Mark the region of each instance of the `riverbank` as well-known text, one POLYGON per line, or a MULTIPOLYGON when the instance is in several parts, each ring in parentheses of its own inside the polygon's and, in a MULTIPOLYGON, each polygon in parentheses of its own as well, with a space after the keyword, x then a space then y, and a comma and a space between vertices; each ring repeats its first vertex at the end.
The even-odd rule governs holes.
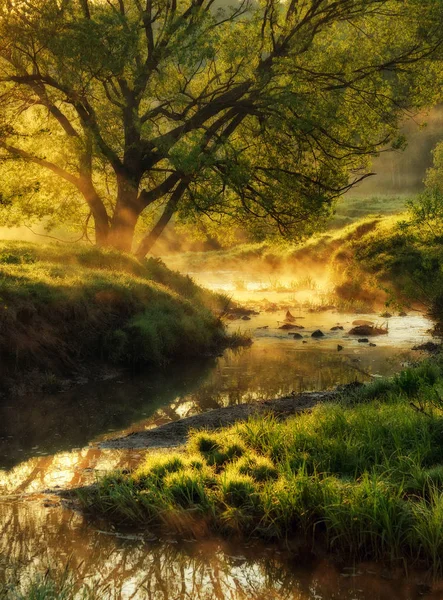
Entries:
MULTIPOLYGON (((190 252, 177 255, 165 255, 164 260, 170 267, 185 273, 189 273, 207 287, 240 296, 244 296, 251 292, 267 294, 278 293, 304 294, 304 305, 319 311, 334 307, 339 311, 357 314, 386 311, 386 304, 393 299, 387 289, 396 279, 395 269, 390 272, 390 281, 386 280, 386 269, 380 271, 380 277, 374 272, 373 265, 363 260, 362 255, 365 248, 371 251, 375 241, 382 236, 387 247, 396 236, 396 228, 400 216, 377 215, 362 218, 349 225, 317 235, 301 243, 286 243, 274 244, 266 242, 258 244, 242 244, 230 249, 206 252, 190 252)), ((400 295, 392 309, 403 312, 406 298, 400 295)), ((401 264, 401 255, 396 258, 401 264)), ((395 247, 395 239, 390 246, 395 247)), ((401 293, 400 286, 395 287, 401 293)))
POLYGON ((436 322, 436 332, 440 332, 443 319, 443 280, 442 275, 443 255, 438 225, 431 236, 426 223, 418 222, 411 206, 408 211, 398 214, 377 214, 362 216, 358 211, 353 222, 333 229, 300 243, 283 242, 278 244, 266 242, 255 244, 240 244, 230 249, 199 253, 191 252, 163 257, 169 266, 194 275, 204 284, 216 289, 214 271, 220 272, 223 289, 231 293, 259 292, 268 293, 304 293, 306 297, 305 305, 311 304, 312 310, 326 310, 332 306, 343 312, 373 312, 404 313, 414 309, 426 314, 436 322))
POLYGON ((83 509, 121 525, 134 525, 201 537, 215 531, 229 536, 260 537, 269 540, 299 539, 303 544, 317 544, 333 553, 354 558, 399 560, 429 565, 436 573, 440 570, 443 545, 442 513, 443 509, 443 449, 440 442, 443 431, 443 414, 439 391, 443 378, 442 358, 435 358, 392 378, 343 392, 339 401, 320 404, 307 413, 281 420, 274 416, 260 415, 215 432, 193 431, 181 452, 149 452, 141 466, 133 472, 108 474, 97 486, 78 492, 83 509))
POLYGON ((144 431, 131 433, 125 436, 110 439, 99 443, 97 447, 105 449, 114 449, 171 448, 184 445, 187 440, 189 433, 195 430, 204 430, 208 431, 231 426, 236 423, 246 421, 251 417, 271 414, 279 418, 286 418, 291 415, 312 409, 320 402, 336 400, 339 394, 336 390, 323 392, 310 392, 277 399, 223 407, 175 421, 144 431))
POLYGON ((141 262, 131 256, 86 246, 48 245, 0 241, 0 385, 3 390, 14 391, 21 388, 56 389, 59 382, 67 378, 99 371, 104 367, 162 365, 176 359, 215 354, 236 341, 227 335, 220 317, 230 301, 224 296, 204 290, 187 277, 168 269, 160 260, 152 258, 141 262))

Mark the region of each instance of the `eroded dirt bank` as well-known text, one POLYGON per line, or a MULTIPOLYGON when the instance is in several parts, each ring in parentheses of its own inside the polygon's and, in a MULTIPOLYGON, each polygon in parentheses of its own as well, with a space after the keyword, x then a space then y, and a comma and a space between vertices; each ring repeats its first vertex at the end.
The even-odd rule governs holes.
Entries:
POLYGON ((123 437, 118 437, 107 440, 98 444, 98 448, 117 449, 164 448, 180 446, 185 443, 189 431, 199 429, 215 429, 230 426, 237 422, 246 420, 253 415, 261 415, 269 413, 280 417, 284 417, 313 408, 317 403, 334 400, 338 396, 338 391, 326 391, 322 392, 311 392, 275 399, 225 407, 171 422, 145 431, 132 433, 123 437))

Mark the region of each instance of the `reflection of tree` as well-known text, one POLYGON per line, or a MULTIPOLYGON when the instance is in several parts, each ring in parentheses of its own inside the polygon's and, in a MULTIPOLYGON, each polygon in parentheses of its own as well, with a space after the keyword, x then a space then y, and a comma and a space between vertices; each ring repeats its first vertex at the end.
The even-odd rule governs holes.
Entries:
POLYGON ((38 457, 29 460, 18 465, 8 472, 0 471, 0 493, 16 496, 22 494, 35 494, 47 490, 72 488, 90 484, 95 482, 97 475, 117 469, 132 469, 140 462, 141 453, 119 450, 100 450, 95 447, 87 447, 76 451, 56 454, 52 456, 38 457))
POLYGON ((40 451, 52 453, 86 445, 89 441, 110 431, 127 433, 221 407, 286 395, 292 391, 319 390, 330 388, 338 384, 367 378, 359 370, 370 372, 374 369, 381 374, 389 374, 393 369, 386 361, 395 349, 378 348, 376 353, 360 354, 362 363, 352 363, 353 355, 337 354, 335 348, 313 344, 302 349, 286 340, 276 340, 269 344, 258 342, 250 348, 236 353, 229 351, 216 361, 211 361, 169 366, 166 371, 155 371, 121 382, 104 382, 76 389, 61 395, 42 398, 37 402, 30 402, 28 398, 14 407, 0 406, 0 463, 10 468, 30 455, 40 451))
POLYGON ((317 598, 348 600, 357 599, 399 600, 407 597, 408 581, 383 581, 368 575, 355 578, 343 578, 330 563, 322 562, 300 561, 284 554, 252 546, 248 548, 236 543, 223 545, 212 541, 191 544, 157 543, 123 539, 102 533, 85 522, 79 514, 59 508, 47 509, 39 502, 4 502, 0 504, 0 580, 5 580, 13 568, 19 568, 22 581, 28 576, 45 570, 47 566, 63 568, 68 562, 76 580, 99 590, 99 598, 162 600, 305 600, 317 598))
POLYGON ((37 452, 54 453, 85 445, 91 440, 111 430, 122 430, 134 423, 145 420, 161 407, 166 407, 188 397, 197 388, 201 386, 214 364, 213 360, 208 360, 171 365, 165 370, 158 369, 147 371, 141 375, 118 382, 114 381, 100 382, 76 388, 62 394, 19 399, 10 406, 10 401, 0 400, 0 467, 10 468, 37 452))

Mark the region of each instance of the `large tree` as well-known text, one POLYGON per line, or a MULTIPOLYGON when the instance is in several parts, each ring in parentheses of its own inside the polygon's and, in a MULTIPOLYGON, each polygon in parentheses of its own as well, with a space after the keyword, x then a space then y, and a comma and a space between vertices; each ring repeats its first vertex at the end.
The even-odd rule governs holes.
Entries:
POLYGON ((279 234, 296 235, 316 228, 330 209, 333 199, 366 175, 370 156, 394 142, 401 111, 414 105, 420 74, 415 67, 440 47, 438 0, 235 0, 232 7, 218 7, 214 0, 3 0, 0 12, 0 160, 4 174, 8 171, 10 195, 18 188, 26 198, 24 212, 29 216, 56 214, 57 196, 70 190, 73 204, 81 199, 87 208, 85 219, 93 219, 96 243, 130 251, 138 222, 147 225, 136 253, 145 256, 173 216, 191 222, 201 218, 228 224, 243 223, 258 235, 279 234), (36 194, 43 184, 45 200, 36 194))

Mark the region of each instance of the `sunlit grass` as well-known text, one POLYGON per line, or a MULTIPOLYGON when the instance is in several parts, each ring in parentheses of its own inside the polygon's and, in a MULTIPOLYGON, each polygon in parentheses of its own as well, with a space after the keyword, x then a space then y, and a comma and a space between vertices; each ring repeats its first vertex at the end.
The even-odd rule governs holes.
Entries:
MULTIPOLYGON (((337 204, 337 211, 326 231, 301 242, 292 243, 289 239, 276 242, 266 242, 237 244, 230 248, 203 252, 185 252, 176 257, 167 257, 171 264, 179 266, 181 270, 201 270, 236 269, 242 271, 260 271, 264 274, 275 270, 285 272, 286 269, 295 268, 306 262, 326 264, 330 261, 332 254, 353 239, 357 239, 380 224, 389 229, 406 209, 408 196, 375 196, 351 198, 346 196, 337 204)), ((301 276, 292 282, 293 289, 300 289, 300 284, 306 284, 301 276)), ((236 288, 241 291, 244 287, 244 279, 238 277, 236 288)), ((317 285, 313 288, 301 286, 305 289, 316 289, 317 285)), ((271 288, 279 287, 271 284, 271 288)))
POLYGON ((83 507, 118 522, 155 525, 174 531, 193 530, 196 520, 217 531, 281 540, 291 537, 324 545, 331 551, 363 558, 420 560, 440 570, 443 544, 443 527, 440 523, 443 512, 443 412, 441 403, 433 399, 443 380, 443 367, 440 361, 428 362, 388 380, 381 380, 345 395, 340 402, 318 406, 308 413, 281 422, 273 417, 259 417, 216 432, 192 432, 184 452, 156 454, 147 453, 145 461, 133 474, 109 474, 91 491, 79 493, 83 507))
POLYGON ((161 261, 152 258, 141 262, 129 255, 82 246, 37 245, 19 242, 0 242, 0 352, 3 366, 9 375, 16 371, 38 369, 44 374, 69 372, 80 365, 94 361, 105 361, 117 364, 162 364, 174 358, 216 353, 222 345, 229 343, 220 318, 230 301, 222 295, 214 294, 196 285, 192 279, 167 269, 161 261))

